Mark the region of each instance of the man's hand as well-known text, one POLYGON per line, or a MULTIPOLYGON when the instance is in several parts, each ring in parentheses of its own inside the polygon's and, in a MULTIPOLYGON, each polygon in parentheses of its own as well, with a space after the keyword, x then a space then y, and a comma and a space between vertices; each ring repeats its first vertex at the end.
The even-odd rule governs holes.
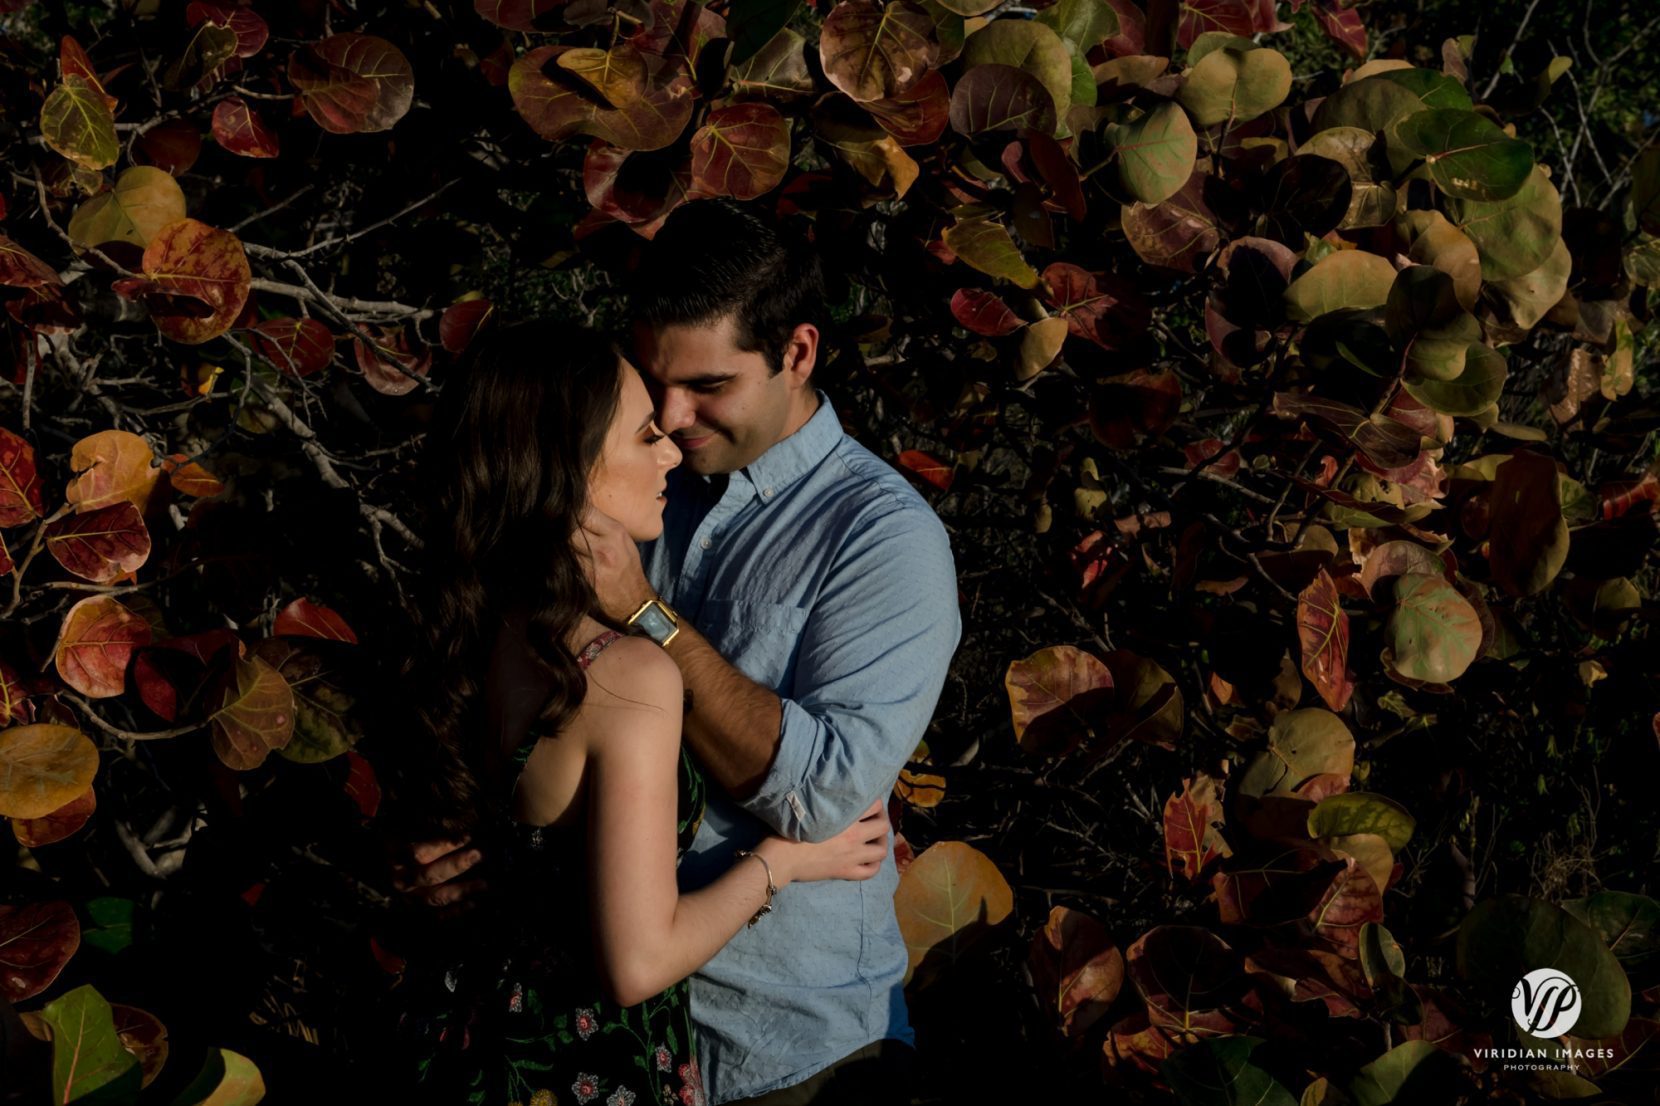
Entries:
POLYGON ((459 879, 482 859, 482 854, 464 839, 459 841, 429 841, 416 844, 407 861, 392 865, 392 881, 394 888, 421 902, 449 913, 463 912, 476 904, 476 898, 486 887, 485 880, 477 878, 463 881, 459 879))
POLYGON ((591 507, 583 519, 581 540, 576 543, 578 554, 586 564, 602 609, 615 620, 623 622, 655 594, 645 576, 637 547, 621 523, 591 507))

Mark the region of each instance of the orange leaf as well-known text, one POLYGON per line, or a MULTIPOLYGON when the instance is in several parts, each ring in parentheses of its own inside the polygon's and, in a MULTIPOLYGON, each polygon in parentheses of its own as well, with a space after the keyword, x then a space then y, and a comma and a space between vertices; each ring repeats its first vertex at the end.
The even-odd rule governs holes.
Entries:
POLYGON ((1180 874, 1190 882, 1198 879, 1203 869, 1213 860, 1225 854, 1226 845, 1215 825, 1223 818, 1218 780, 1201 772, 1196 778, 1184 779, 1182 792, 1169 798, 1164 806, 1163 821, 1167 869, 1173 878, 1180 874))
POLYGON ((98 752, 93 742, 72 726, 38 723, 0 731, 0 815, 21 819, 44 818, 78 798, 91 787, 98 765, 98 752))
POLYGON ((59 808, 39 818, 14 819, 12 829, 19 843, 31 849, 61 841, 78 832, 90 819, 96 808, 95 788, 89 786, 86 791, 59 808))
POLYGON ((917 856, 901 878, 894 900, 900 928, 910 955, 906 981, 923 986, 949 968, 996 925, 1009 916, 1013 907, 1012 889, 989 858, 966 843, 949 841, 935 844, 917 856))
POLYGON ((46 528, 46 546, 51 555, 68 571, 93 583, 108 584, 141 567, 149 559, 151 540, 142 517, 132 503, 123 500, 98 510, 65 516, 46 528))
POLYGON ((106 430, 81 439, 72 447, 70 463, 75 474, 66 491, 66 499, 80 512, 90 512, 126 500, 142 513, 160 473, 152 464, 156 457, 147 442, 136 434, 119 430, 106 430))

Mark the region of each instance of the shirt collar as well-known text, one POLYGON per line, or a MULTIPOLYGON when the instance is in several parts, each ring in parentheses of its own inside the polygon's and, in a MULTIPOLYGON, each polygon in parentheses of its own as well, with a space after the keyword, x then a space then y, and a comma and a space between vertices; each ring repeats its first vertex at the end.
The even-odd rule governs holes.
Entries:
POLYGON ((845 434, 828 396, 818 390, 819 408, 799 430, 775 444, 741 471, 763 496, 770 499, 773 493, 779 492, 817 467, 830 453, 845 434))

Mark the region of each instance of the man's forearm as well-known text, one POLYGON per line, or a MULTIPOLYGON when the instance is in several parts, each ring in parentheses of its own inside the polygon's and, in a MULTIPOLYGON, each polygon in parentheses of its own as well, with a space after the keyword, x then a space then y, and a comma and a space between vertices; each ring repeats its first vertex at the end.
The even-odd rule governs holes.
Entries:
POLYGON ((745 799, 757 792, 777 753, 782 722, 782 705, 778 696, 734 668, 695 628, 684 622, 667 650, 680 667, 690 700, 683 735, 708 774, 734 798, 745 799))

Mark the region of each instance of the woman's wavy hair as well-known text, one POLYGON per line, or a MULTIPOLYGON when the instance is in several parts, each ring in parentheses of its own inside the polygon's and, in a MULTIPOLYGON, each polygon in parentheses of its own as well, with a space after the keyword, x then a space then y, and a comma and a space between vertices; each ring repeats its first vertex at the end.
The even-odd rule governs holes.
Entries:
POLYGON ((599 332, 545 319, 503 326, 486 336, 463 372, 444 386, 425 445, 420 486, 427 504, 424 561, 410 608, 412 631, 398 684, 403 714, 414 728, 403 760, 397 806, 404 831, 419 838, 471 834, 500 797, 483 790, 509 749, 489 749, 480 698, 496 633, 506 610, 522 608, 528 615, 528 646, 550 679, 551 693, 540 714, 539 731, 556 733, 573 717, 585 694, 585 677, 565 642, 585 614, 602 620, 591 583, 571 542, 587 505, 587 478, 597 463, 619 402, 621 351, 599 332))

